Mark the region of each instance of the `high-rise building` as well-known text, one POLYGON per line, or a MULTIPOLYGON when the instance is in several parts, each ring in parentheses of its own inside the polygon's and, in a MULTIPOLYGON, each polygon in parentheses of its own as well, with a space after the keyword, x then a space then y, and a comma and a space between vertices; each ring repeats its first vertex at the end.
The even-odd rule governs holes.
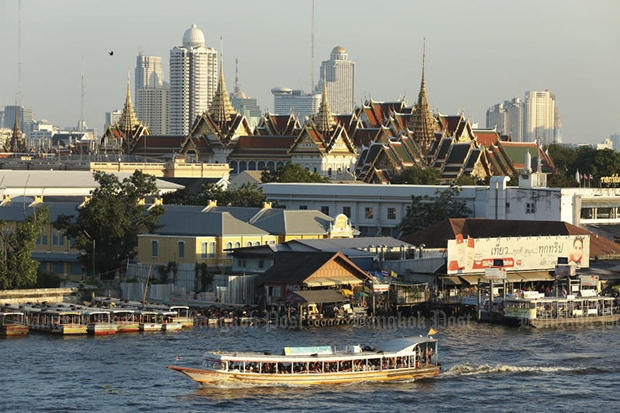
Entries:
POLYGON ((157 56, 145 56, 141 51, 136 59, 135 78, 135 94, 136 96, 139 89, 152 88, 160 88, 164 86, 164 77, 161 65, 161 57, 157 56))
POLYGON ((145 56, 141 51, 136 59, 135 78, 135 88, 136 114, 141 123, 146 125, 152 135, 162 135, 166 133, 167 129, 167 108, 168 88, 164 81, 163 71, 161 65, 161 57, 155 56, 145 56))
POLYGON ((118 123, 121 118, 122 114, 122 110, 116 110, 109 112, 105 112, 104 130, 109 126, 116 125, 114 124, 118 123))
POLYGON ((523 142, 524 113, 525 113, 523 102, 519 98, 515 98, 509 101, 504 101, 504 103, 497 104, 488 109, 486 115, 486 127, 491 129, 495 127, 499 134, 511 136, 512 142, 523 142))
POLYGON ((306 93, 302 90, 293 90, 289 88, 274 88, 270 90, 274 96, 274 114, 283 115, 294 114, 302 124, 313 115, 317 113, 320 107, 322 96, 318 93, 314 93, 310 94, 306 93))
POLYGON ((33 125, 36 121, 34 115, 33 109, 28 107, 20 106, 5 106, 4 111, 3 123, 0 126, 1 127, 13 130, 16 118, 17 115, 18 126, 20 130, 26 137, 29 136, 33 125))
POLYGON ((182 46, 175 46, 170 52, 170 90, 168 96, 168 118, 167 133, 173 135, 182 135, 187 134, 196 117, 200 115, 207 110, 217 89, 217 53, 215 49, 205 46, 204 33, 193 24, 184 34, 182 46))
POLYGON ((553 143, 555 139, 555 121, 556 117, 555 106, 555 95, 548 90, 544 91, 527 91, 525 95, 525 116, 524 129, 526 141, 529 142, 537 141, 540 146, 544 146, 553 143))
POLYGON ((319 93, 325 84, 328 98, 332 112, 336 114, 348 114, 353 112, 354 108, 354 69, 355 63, 349 60, 346 50, 340 46, 336 46, 331 50, 330 59, 322 62, 319 83, 316 88, 315 92, 319 93))

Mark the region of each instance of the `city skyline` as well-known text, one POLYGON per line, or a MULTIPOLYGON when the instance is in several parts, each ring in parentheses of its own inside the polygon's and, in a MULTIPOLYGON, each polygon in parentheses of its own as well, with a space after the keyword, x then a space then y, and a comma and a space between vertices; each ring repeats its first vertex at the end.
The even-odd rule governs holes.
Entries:
POLYGON ((75 127, 80 119, 82 75, 85 80, 84 119, 101 134, 105 112, 123 108, 127 87, 127 69, 133 71, 138 53, 161 57, 165 81, 170 81, 169 50, 180 43, 181 34, 194 23, 204 32, 206 46, 223 51, 224 73, 229 85, 234 85, 235 58, 239 60, 240 89, 248 96, 257 99, 262 111, 273 110, 272 87, 287 87, 311 92, 320 75, 320 67, 335 46, 342 45, 355 65, 355 103, 358 107, 364 100, 395 101, 404 98, 408 105, 415 104, 420 85, 423 41, 426 37, 426 87, 431 110, 445 114, 463 113, 473 122, 484 128, 486 110, 497 103, 520 97, 530 90, 552 90, 563 122, 563 142, 594 144, 620 132, 617 72, 620 42, 620 5, 613 1, 540 2, 528 0, 517 3, 444 1, 430 4, 394 0, 380 9, 367 1, 314 2, 314 49, 311 42, 312 0, 293 2, 274 0, 258 3, 247 0, 220 4, 216 8, 204 1, 150 1, 90 3, 71 0, 21 2, 21 37, 18 28, 18 0, 0 3, 0 54, 3 58, 0 75, 0 107, 13 105, 20 89, 20 105, 32 108, 38 120, 45 119, 61 127, 75 127))

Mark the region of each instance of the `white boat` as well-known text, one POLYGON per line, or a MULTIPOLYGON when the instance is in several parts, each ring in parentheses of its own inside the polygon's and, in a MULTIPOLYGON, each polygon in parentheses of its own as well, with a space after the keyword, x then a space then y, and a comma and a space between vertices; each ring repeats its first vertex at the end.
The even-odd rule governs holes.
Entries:
POLYGON ((111 316, 109 311, 103 310, 87 310, 84 314, 85 320, 87 324, 87 333, 94 335, 112 335, 117 333, 117 325, 112 322, 111 316))
POLYGON ((135 310, 131 309, 123 308, 119 308, 110 310, 112 321, 117 327, 117 332, 120 333, 135 332, 139 331, 139 323, 135 316, 135 310))
POLYGON ((10 337, 15 336, 20 336, 27 335, 29 331, 29 328, 26 315, 20 311, 10 311, 8 312, 0 312, 0 336, 10 337))
POLYGON ((310 385, 333 384, 374 381, 405 381, 434 376, 439 374, 441 367, 438 361, 437 341, 431 337, 419 337, 398 338, 387 342, 375 349, 358 346, 348 346, 341 351, 331 346, 285 347, 282 355, 254 352, 231 352, 209 351, 204 354, 204 367, 195 368, 176 365, 168 367, 185 375, 203 385, 247 384, 254 385, 310 385))
POLYGON ((162 332, 162 324, 159 320, 159 314, 157 311, 147 310, 142 310, 137 312, 137 317, 139 325, 139 331, 144 332, 162 332))
POLYGON ((87 325, 82 321, 83 315, 81 311, 74 309, 50 308, 29 307, 25 310, 27 314, 29 322, 29 326, 31 330, 36 331, 50 332, 55 334, 68 335, 78 335, 87 333, 87 325))
POLYGON ((503 301, 503 318, 506 323, 531 326, 536 327, 557 325, 614 322, 618 321, 620 317, 614 304, 614 298, 601 296, 592 293, 588 290, 583 290, 577 295, 568 295, 564 297, 546 297, 542 294, 537 292, 526 292, 519 296, 508 296, 503 301))
POLYGON ((192 328, 194 327, 194 318, 190 314, 190 310, 189 306, 176 305, 174 306, 170 306, 169 310, 178 313, 174 318, 173 316, 173 321, 180 322, 185 329, 192 328))
POLYGON ((182 323, 178 321, 175 321, 175 317, 177 317, 178 313, 174 311, 162 311, 158 313, 158 320, 161 324, 161 330, 165 332, 180 331, 183 327, 182 323))

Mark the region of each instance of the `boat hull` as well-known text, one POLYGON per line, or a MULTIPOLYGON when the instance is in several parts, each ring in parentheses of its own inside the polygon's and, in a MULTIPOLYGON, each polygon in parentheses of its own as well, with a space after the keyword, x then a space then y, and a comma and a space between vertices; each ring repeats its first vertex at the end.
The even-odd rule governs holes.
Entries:
POLYGON ((87 329, 88 334, 95 335, 112 335, 117 333, 117 326, 112 323, 103 323, 99 324, 88 324, 87 329))
POLYGON ((270 386, 339 384, 366 382, 406 381, 437 376, 440 372, 440 366, 433 365, 428 367, 378 370, 351 372, 325 373, 279 374, 268 374, 245 372, 233 372, 175 366, 168 366, 169 369, 180 372, 200 384, 207 386, 211 385, 242 384, 270 386))
POLYGON ((14 336, 27 335, 29 331, 28 325, 18 324, 8 324, 0 327, 0 336, 6 336, 4 337, 14 336))
POLYGON ((139 323, 137 322, 116 322, 117 332, 118 333, 127 333, 138 332, 139 330, 139 323))

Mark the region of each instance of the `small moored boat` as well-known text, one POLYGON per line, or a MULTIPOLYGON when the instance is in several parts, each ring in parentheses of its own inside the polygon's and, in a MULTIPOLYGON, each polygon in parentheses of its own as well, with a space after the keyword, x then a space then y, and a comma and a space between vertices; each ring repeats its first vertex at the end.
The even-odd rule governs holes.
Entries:
POLYGON ((31 307, 27 311, 30 329, 36 331, 50 332, 55 334, 68 335, 79 335, 88 333, 86 324, 82 322, 83 315, 81 311, 74 309, 52 308, 43 308, 31 307))
POLYGON ((0 313, 0 336, 6 336, 4 337, 15 336, 20 336, 27 335, 29 331, 29 328, 25 314, 23 312, 19 312, 4 312, 0 313))
POLYGON ((285 347, 282 355, 253 352, 228 352, 210 351, 204 354, 204 365, 201 369, 175 365, 167 368, 180 372, 203 385, 215 385, 240 383, 254 385, 310 385, 347 383, 371 381, 403 381, 435 376, 439 374, 441 367, 438 361, 437 341, 431 337, 408 337, 389 341, 375 349, 358 346, 348 346, 341 350, 328 346, 298 347, 285 347))
POLYGON ((139 331, 144 332, 162 332, 162 323, 158 320, 159 316, 159 312, 148 310, 142 310, 137 312, 137 316, 139 323, 139 331))
POLYGON ((194 327, 194 318, 190 314, 190 310, 189 306, 176 305, 174 306, 170 306, 169 310, 178 313, 174 318, 173 316, 173 321, 180 322, 185 329, 194 327))
POLYGON ((158 320, 161 324, 161 330, 165 332, 180 331, 183 327, 182 323, 174 320, 179 314, 175 311, 163 311, 158 313, 158 320))
POLYGON ((85 318, 87 321, 87 333, 94 335, 111 335, 117 333, 117 325, 111 321, 111 316, 109 312, 104 310, 89 310, 85 312, 85 318))
POLYGON ((117 309, 109 310, 112 318, 112 322, 116 325, 118 333, 137 332, 139 331, 139 323, 135 316, 135 310, 122 308, 124 309, 117 309))

